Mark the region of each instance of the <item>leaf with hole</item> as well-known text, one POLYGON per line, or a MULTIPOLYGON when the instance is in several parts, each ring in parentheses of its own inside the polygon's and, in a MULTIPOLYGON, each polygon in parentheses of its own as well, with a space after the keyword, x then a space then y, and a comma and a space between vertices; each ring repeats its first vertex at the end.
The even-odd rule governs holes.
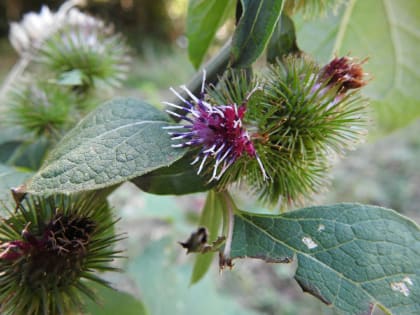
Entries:
POLYGON ((231 254, 232 258, 247 257, 259 258, 269 262, 287 262, 297 259, 297 267, 295 278, 304 291, 311 293, 325 303, 334 307, 342 314, 350 315, 371 314, 376 304, 388 314, 401 315, 415 315, 420 313, 420 228, 413 222, 392 210, 373 206, 354 204, 336 204, 336 205, 305 208, 281 215, 262 215, 240 212, 235 216, 235 224, 231 254))

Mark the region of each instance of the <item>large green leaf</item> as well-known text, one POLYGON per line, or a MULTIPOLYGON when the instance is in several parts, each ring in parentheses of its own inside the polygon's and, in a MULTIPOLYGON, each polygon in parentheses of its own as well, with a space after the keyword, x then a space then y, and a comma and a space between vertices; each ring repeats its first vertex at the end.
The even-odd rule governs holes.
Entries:
POLYGON ((261 54, 265 48, 269 40, 280 17, 283 5, 283 0, 263 0, 259 1, 245 0, 241 0, 243 12, 238 24, 232 40, 232 47, 231 51, 232 57, 232 64, 234 67, 243 68, 250 66, 261 54))
POLYGON ((190 0, 188 8, 186 30, 188 41, 188 51, 191 62, 197 68, 199 67, 218 29, 226 19, 229 13, 236 2, 233 0, 190 0))
POLYGON ((353 315, 371 314, 374 305, 379 305, 387 314, 404 315, 415 315, 420 313, 420 229, 415 223, 393 211, 378 207, 355 204, 339 204, 330 206, 323 206, 307 208, 277 216, 271 215, 259 215, 247 213, 238 213, 235 219, 235 225, 231 257, 251 257, 260 258, 270 262, 286 262, 296 259, 298 264, 295 278, 303 289, 336 308, 343 314, 353 315))
POLYGON ((67 193, 108 187, 144 174, 158 168, 169 165, 183 156, 184 150, 171 147, 171 141, 166 131, 161 128, 169 124, 169 119, 166 114, 158 110, 145 102, 129 98, 125 99, 121 98, 107 102, 85 117, 76 127, 67 134, 47 158, 44 164, 27 185, 28 191, 34 193, 67 193))
POLYGON ((365 66, 366 70, 373 78, 364 89, 366 95, 372 99, 375 112, 380 128, 388 130, 405 125, 414 119, 420 116, 420 93, 418 93, 418 87, 420 83, 420 56, 418 52, 420 48, 420 1, 414 0, 393 1, 389 0, 352 0, 340 9, 336 16, 332 13, 322 20, 316 20, 306 21, 302 19, 297 19, 297 31, 299 46, 305 51, 315 55, 320 61, 327 62, 335 53, 339 55, 351 53, 352 56, 369 57, 369 61, 365 66))

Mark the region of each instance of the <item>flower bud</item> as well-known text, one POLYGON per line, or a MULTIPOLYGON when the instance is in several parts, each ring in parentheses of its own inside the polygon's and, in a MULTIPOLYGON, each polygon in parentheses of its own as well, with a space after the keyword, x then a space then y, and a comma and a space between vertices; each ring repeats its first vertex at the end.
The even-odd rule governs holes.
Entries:
POLYGON ((328 87, 335 87, 339 94, 343 94, 352 89, 358 89, 366 85, 366 81, 363 79, 366 75, 363 70, 362 66, 363 62, 354 62, 352 58, 345 56, 340 58, 335 58, 322 68, 320 72, 318 81, 325 84, 328 87))

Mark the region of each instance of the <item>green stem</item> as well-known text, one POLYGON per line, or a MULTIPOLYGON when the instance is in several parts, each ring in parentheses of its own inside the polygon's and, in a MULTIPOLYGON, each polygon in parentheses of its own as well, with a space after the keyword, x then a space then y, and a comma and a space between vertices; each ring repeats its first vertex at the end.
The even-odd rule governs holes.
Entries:
MULTIPOLYGON (((220 76, 224 73, 229 63, 230 52, 231 46, 231 40, 229 39, 216 55, 205 64, 202 68, 206 70, 207 76, 206 80, 208 84, 215 84, 220 76)), ((200 95, 203 74, 201 70, 195 73, 190 81, 187 85, 188 90, 189 90, 195 95, 200 95)), ((182 101, 175 97, 171 102, 183 106, 182 101)), ((190 98, 185 91, 178 91, 180 95, 186 99, 190 98)), ((177 113, 181 114, 185 114, 184 110, 170 108, 171 110, 177 113)))
POLYGON ((220 267, 222 270, 225 266, 232 267, 231 257, 231 248, 233 236, 234 224, 234 215, 236 207, 233 200, 231 196, 227 190, 222 192, 225 203, 225 207, 223 207, 225 211, 224 224, 224 234, 226 235, 226 239, 223 252, 220 257, 220 267))

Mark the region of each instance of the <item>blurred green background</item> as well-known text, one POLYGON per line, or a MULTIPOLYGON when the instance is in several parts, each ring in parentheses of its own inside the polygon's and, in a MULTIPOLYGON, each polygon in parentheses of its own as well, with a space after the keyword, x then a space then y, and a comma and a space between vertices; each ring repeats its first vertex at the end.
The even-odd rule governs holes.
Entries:
MULTIPOLYGON (((205 196, 201 194, 180 197, 151 195, 141 192, 133 185, 127 183, 118 188, 110 199, 116 210, 116 215, 123 217, 118 226, 119 232, 126 233, 127 238, 119 246, 127 250, 127 258, 120 263, 125 273, 108 275, 109 279, 121 294, 100 289, 103 297, 103 308, 89 304, 87 314, 119 314, 123 315, 140 314, 163 315, 211 314, 238 315, 264 314, 271 315, 331 315, 335 313, 312 297, 303 293, 292 278, 294 266, 266 264, 255 260, 237 261, 233 270, 219 274, 217 263, 200 283, 193 286, 189 284, 194 258, 191 254, 187 256, 177 242, 185 240, 195 228, 205 196), (138 301, 133 300, 125 292, 135 296, 138 301)), ((126 85, 116 94, 133 96, 146 99, 157 106, 170 96, 168 88, 187 82, 194 72, 187 56, 184 24, 188 0, 96 0, 88 2, 87 10, 114 24, 127 38, 133 50, 133 63, 126 85)), ((314 197, 314 203, 321 204, 349 201, 373 204, 395 209, 420 223, 420 137, 420 121, 416 120, 409 125, 392 133, 375 137, 340 161, 332 172, 332 185, 325 194, 314 197)), ((43 3, 56 10, 63 1, 30 0, 1 0, 0 5, 0 75, 1 79, 10 70, 17 58, 7 39, 9 21, 19 20, 26 11, 38 11, 43 3)), ((245 196, 238 196, 245 204, 250 203, 245 196)), ((226 35, 221 31, 218 37, 221 42, 226 35)), ((383 314, 377 310, 375 314, 383 314)))

